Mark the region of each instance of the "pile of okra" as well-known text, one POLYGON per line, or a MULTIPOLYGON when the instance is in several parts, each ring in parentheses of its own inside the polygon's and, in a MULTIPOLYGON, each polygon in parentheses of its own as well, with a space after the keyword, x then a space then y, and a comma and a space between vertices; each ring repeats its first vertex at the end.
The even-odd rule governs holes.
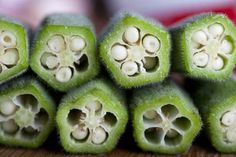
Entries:
POLYGON ((121 136, 124 132, 128 124, 132 125, 133 138, 139 148, 145 151, 164 154, 180 154, 188 151, 197 135, 202 129, 212 146, 218 151, 225 153, 236 153, 236 79, 232 72, 236 62, 236 29, 232 22, 223 14, 209 13, 200 14, 183 20, 167 29, 156 21, 132 12, 121 12, 114 17, 101 34, 97 37, 92 23, 87 17, 75 14, 55 14, 47 16, 35 32, 29 31, 28 27, 16 19, 0 16, 0 144, 14 147, 37 148, 43 144, 55 128, 59 137, 59 143, 67 153, 83 153, 96 154, 109 152, 115 148, 121 136), (180 87, 169 77, 172 72, 177 73, 189 80, 188 88, 180 87))

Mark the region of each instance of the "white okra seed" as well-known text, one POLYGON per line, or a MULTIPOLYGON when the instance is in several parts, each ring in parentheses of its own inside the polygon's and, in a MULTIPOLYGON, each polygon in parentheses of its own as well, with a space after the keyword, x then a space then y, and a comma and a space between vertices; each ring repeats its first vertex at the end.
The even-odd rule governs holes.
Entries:
POLYGON ((98 101, 90 101, 86 106, 89 110, 93 110, 96 111, 102 108, 102 104, 98 101))
POLYGON ((42 57, 41 58, 41 63, 45 66, 46 66, 50 69, 52 69, 56 68, 59 64, 59 60, 55 55, 48 53, 44 53, 42 57))
POLYGON ((221 70, 223 68, 224 64, 224 62, 222 58, 221 57, 217 57, 213 62, 213 66, 212 64, 214 70, 221 70))
POLYGON ((17 124, 16 124, 14 120, 11 119, 11 120, 6 121, 2 123, 2 128, 5 132, 10 133, 15 133, 18 129, 19 128, 17 124))
POLYGON ((236 128, 234 127, 229 128, 226 132, 226 136, 227 140, 231 142, 235 142, 236 140, 236 128))
POLYGON ((72 135, 75 139, 80 140, 82 140, 86 138, 89 133, 88 129, 84 128, 80 126, 76 127, 72 132, 72 135))
POLYGON ((125 59, 126 57, 127 59, 128 54, 126 49, 125 46, 119 45, 114 45, 111 49, 111 54, 114 59, 120 61, 125 59))
POLYGON ((8 65, 13 65, 17 64, 17 63, 19 59, 19 55, 18 50, 14 48, 9 48, 11 49, 6 49, 4 54, 1 56, 0 60, 3 64, 8 65))
POLYGON ((229 111, 229 112, 224 113, 222 117, 221 118, 221 123, 226 126, 229 126, 233 124, 236 120, 236 114, 232 112, 229 111))
POLYGON ((155 110, 148 110, 150 111, 146 111, 144 114, 144 117, 147 119, 153 119, 157 117, 157 114, 155 110))
POLYGON ((72 70, 68 67, 63 67, 59 69, 56 73, 56 79, 60 82, 67 82, 71 79, 72 75, 72 70))
POLYGON ((16 45, 16 36, 12 33, 8 31, 3 31, 0 35, 0 44, 3 44, 3 46, 8 47, 15 47, 16 45))
POLYGON ((65 42, 63 36, 59 35, 55 35, 53 36, 49 39, 47 43, 50 50, 54 52, 59 52, 65 49, 65 42))
POLYGON ((25 128, 25 131, 32 134, 33 133, 37 130, 35 129, 31 126, 29 126, 25 128))
POLYGON ((232 52, 233 48, 233 47, 232 43, 225 39, 224 39, 221 45, 221 50, 222 52, 227 54, 228 53, 232 52))
POLYGON ((200 30, 196 32, 195 32, 192 37, 192 41, 200 44, 205 45, 207 41, 207 37, 206 33, 200 30))
POLYGON ((220 24, 218 23, 214 23, 216 24, 211 24, 213 25, 209 26, 209 30, 208 28, 210 34, 215 38, 216 37, 222 35, 223 31, 224 31, 224 27, 220 24))
POLYGON ((135 74, 137 71, 138 73, 138 66, 135 62, 131 61, 128 61, 124 63, 124 65, 123 63, 121 68, 123 72, 124 73, 129 76, 131 76, 135 74))
POLYGON ((207 65, 209 61, 209 57, 207 53, 203 52, 197 52, 199 53, 195 53, 193 56, 193 62, 196 66, 201 67, 203 67, 207 65))
POLYGON ((160 44, 159 40, 155 37, 151 35, 148 35, 144 37, 143 41, 143 45, 145 49, 149 52, 153 53, 159 49, 160 45, 160 44))
POLYGON ((6 100, 8 101, 3 101, 0 105, 0 112, 5 115, 10 115, 14 113, 16 111, 17 107, 11 100, 6 100))
POLYGON ((95 144, 100 144, 104 142, 106 140, 107 136, 107 135, 105 131, 102 127, 97 127, 94 131, 92 135, 92 142, 95 144))
POLYGON ((132 26, 131 26, 127 28, 124 34, 124 38, 127 42, 132 43, 134 43, 138 41, 139 39, 139 33, 138 29, 132 26))
POLYGON ((73 51, 79 51, 83 49, 86 45, 85 41, 82 37, 78 36, 73 36, 70 41, 70 49, 73 51))

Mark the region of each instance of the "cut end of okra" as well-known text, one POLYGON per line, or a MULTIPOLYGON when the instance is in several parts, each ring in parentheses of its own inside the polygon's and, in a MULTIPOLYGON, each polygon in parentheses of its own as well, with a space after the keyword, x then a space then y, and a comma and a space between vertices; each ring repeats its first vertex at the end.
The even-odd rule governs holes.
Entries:
MULTIPOLYGON (((235 44, 236 38, 236 30, 231 22, 224 15, 216 14, 208 14, 199 16, 193 21, 183 26, 183 35, 182 40, 176 33, 176 40, 180 39, 174 44, 179 44, 183 46, 184 50, 181 52, 176 53, 187 53, 180 56, 176 56, 173 60, 176 60, 175 64, 183 64, 179 62, 183 58, 176 58, 181 56, 185 58, 184 59, 183 63, 187 67, 182 67, 181 71, 186 71, 190 76, 209 79, 222 79, 228 77, 231 73, 233 69, 234 65, 234 61, 236 56, 235 44)), ((176 49, 176 51, 181 51, 181 50, 176 49)))
POLYGON ((117 83, 127 88, 132 87, 139 86, 163 80, 167 76, 169 69, 169 38, 168 34, 162 27, 155 24, 141 17, 137 16, 128 13, 121 16, 117 23, 113 24, 114 26, 111 31, 106 34, 100 44, 100 55, 106 66, 117 83))
POLYGON ((71 153, 94 153, 92 154, 104 153, 112 150, 115 146, 120 136, 123 132, 125 128, 127 121, 127 111, 117 99, 118 98, 114 95, 114 91, 107 90, 106 88, 112 88, 99 80, 90 82, 77 91, 76 97, 77 99, 75 101, 70 98, 71 96, 69 94, 67 99, 59 108, 57 115, 57 121, 61 142, 65 150, 71 153), (83 95, 79 94, 82 90, 83 95), (98 88, 94 87, 95 84, 98 88))
POLYGON ((29 148, 36 148, 40 146, 44 142, 51 131, 53 127, 53 124, 55 112, 55 107, 48 96, 46 95, 44 90, 38 82, 31 80, 23 81, 19 80, 15 80, 15 84, 13 87, 9 87, 1 91, 0 104, 0 143, 7 145, 14 146, 19 146, 29 148))
POLYGON ((65 91, 73 87, 81 84, 90 79, 96 75, 98 71, 98 66, 96 54, 96 40, 93 31, 89 26, 83 25, 84 20, 88 21, 85 17, 81 17, 78 15, 66 15, 59 17, 57 15, 53 15, 44 20, 48 22, 43 24, 38 36, 35 40, 35 43, 31 60, 31 65, 33 70, 43 79, 51 86, 56 89, 61 91, 65 91), (76 20, 79 22, 76 24, 70 25, 71 21, 73 24, 76 20), (61 23, 55 25, 55 21, 60 21, 61 23), (85 19, 82 21, 81 19, 85 19))
POLYGON ((26 70, 28 66, 28 38, 26 28, 21 24, 17 22, 12 19, 9 19, 5 17, 0 17, 0 82, 4 82, 18 75, 26 70))
POLYGON ((134 105, 133 117, 134 137, 138 144, 143 150, 148 151, 167 154, 177 154, 185 152, 191 145, 194 138, 198 133, 201 127, 201 122, 200 117, 198 113, 193 105, 186 97, 187 96, 179 93, 182 92, 177 89, 169 89, 172 88, 177 88, 171 85, 172 86, 154 87, 147 87, 143 92, 139 92, 139 94, 133 96, 138 96, 143 93, 142 99, 146 98, 146 100, 134 105), (146 97, 145 94, 153 95, 153 97, 149 96, 146 97))

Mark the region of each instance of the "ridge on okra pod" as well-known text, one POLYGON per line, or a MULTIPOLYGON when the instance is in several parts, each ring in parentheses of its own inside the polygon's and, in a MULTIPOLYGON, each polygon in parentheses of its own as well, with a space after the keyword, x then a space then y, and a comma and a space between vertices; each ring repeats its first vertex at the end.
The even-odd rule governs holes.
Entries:
POLYGON ((131 99, 131 118, 133 129, 133 135, 135 140, 140 148, 145 151, 149 151, 157 153, 170 154, 178 154, 186 152, 190 147, 194 138, 198 134, 200 130, 202 125, 200 116, 197 109, 193 104, 189 97, 171 81, 164 81, 162 84, 150 86, 143 87, 139 89, 134 89, 131 99))
POLYGON ((99 68, 96 51, 96 38, 93 26, 89 19, 84 16, 75 14, 53 14, 46 17, 42 23, 40 28, 37 33, 35 40, 33 44, 32 53, 30 63, 31 68, 45 81, 52 87, 60 91, 66 91, 71 88, 78 86, 84 83, 97 75, 99 68))
POLYGON ((0 89, 0 143, 5 145, 12 146, 18 146, 28 148, 37 148, 41 146, 51 132, 54 127, 54 122, 56 107, 52 99, 41 84, 37 80, 33 78, 28 77, 26 78, 18 78, 8 82, 10 84, 3 85, 0 89))
POLYGON ((110 73, 115 82, 121 86, 127 88, 135 87, 156 82, 162 81, 168 74, 170 65, 169 58, 170 44, 169 35, 167 31, 159 24, 151 20, 135 14, 134 13, 124 12, 125 13, 120 13, 115 16, 108 25, 104 32, 101 36, 99 45, 99 49, 100 57, 105 66, 110 73))
POLYGON ((227 17, 222 14, 208 13, 197 15, 189 18, 177 24, 170 29, 170 31, 172 38, 172 70, 186 74, 188 76, 201 79, 214 80, 223 80, 227 78, 231 73, 233 69, 235 63, 236 57, 235 40, 236 42, 236 30, 233 24, 227 17))
POLYGON ((207 135, 210 140, 212 145, 217 151, 225 153, 235 153, 236 151, 236 93, 236 82, 235 78, 229 78, 226 80, 218 83, 212 82, 204 82, 204 81, 197 83, 196 89, 192 93, 194 102, 199 110, 202 117, 205 128, 207 135))
POLYGON ((28 42, 28 30, 25 25, 24 25, 19 21, 13 18, 4 16, 0 16, 0 83, 3 83, 20 74, 27 70, 28 66, 28 51, 29 47, 28 42))
POLYGON ((105 79, 99 78, 91 81, 78 88, 71 91, 63 98, 59 106, 57 113, 56 120, 61 143, 63 147, 67 152, 74 153, 90 153, 94 154, 105 153, 111 151, 116 145, 121 135, 125 130, 126 125, 128 120, 128 115, 127 110, 125 106, 125 100, 124 93, 119 89, 115 87, 112 83, 105 79))

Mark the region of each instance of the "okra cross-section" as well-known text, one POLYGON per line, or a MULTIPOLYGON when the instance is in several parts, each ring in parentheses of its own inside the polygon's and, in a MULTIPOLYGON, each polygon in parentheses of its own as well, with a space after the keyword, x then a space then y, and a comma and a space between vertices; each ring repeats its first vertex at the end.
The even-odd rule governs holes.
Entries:
POLYGON ((96 52, 96 40, 95 35, 93 31, 93 27, 90 21, 85 17, 79 15, 73 14, 57 14, 49 16, 45 19, 40 28, 37 35, 33 46, 30 64, 33 70, 45 81, 51 86, 57 90, 61 91, 65 91, 73 87, 78 86, 92 78, 98 73, 99 67, 96 52))
POLYGON ((18 75, 27 70, 28 66, 28 38, 27 31, 24 25, 14 19, 8 18, 10 17, 0 17, 0 83, 2 83, 18 75))
POLYGON ((103 153, 110 151, 115 147, 122 133, 124 132, 128 118, 128 114, 125 106, 125 101, 123 93, 116 88, 106 80, 100 78, 92 81, 70 92, 63 98, 58 110, 56 120, 57 121, 61 144, 67 152, 74 153, 90 153, 94 154, 103 153))
POLYGON ((40 146, 47 138, 50 133, 54 127, 54 121, 56 108, 54 103, 51 98, 46 92, 39 82, 31 78, 25 80, 21 79, 14 80, 14 82, 8 82, 12 85, 0 88, 0 143, 5 145, 25 147, 28 148, 36 148, 40 146))
POLYGON ((231 73, 233 69, 236 57, 235 40, 236 42, 236 29, 227 17, 221 14, 215 14, 204 14, 193 17, 184 21, 171 29, 173 40, 173 69, 184 73, 191 77, 206 79, 210 79, 221 80, 227 78, 231 73))
POLYGON ((230 78, 223 82, 218 83, 210 82, 201 82, 198 87, 193 93, 194 102, 199 109, 201 115, 202 115, 206 133, 215 149, 220 152, 229 153, 235 153, 236 151, 236 93, 236 80, 230 78))
POLYGON ((187 95, 171 82, 167 81, 157 86, 150 86, 141 88, 134 91, 131 101, 132 106, 131 109, 132 114, 133 134, 138 146, 145 151, 149 151, 158 153, 169 154, 176 154, 183 153, 188 150, 191 145, 194 138, 198 133, 201 127, 201 120, 198 112, 187 95))
POLYGON ((126 88, 140 86, 163 80, 168 74, 169 70, 169 56, 170 44, 168 32, 160 25, 136 15, 129 13, 125 13, 113 18, 111 22, 101 39, 99 51, 103 62, 114 79, 118 84, 126 88))

